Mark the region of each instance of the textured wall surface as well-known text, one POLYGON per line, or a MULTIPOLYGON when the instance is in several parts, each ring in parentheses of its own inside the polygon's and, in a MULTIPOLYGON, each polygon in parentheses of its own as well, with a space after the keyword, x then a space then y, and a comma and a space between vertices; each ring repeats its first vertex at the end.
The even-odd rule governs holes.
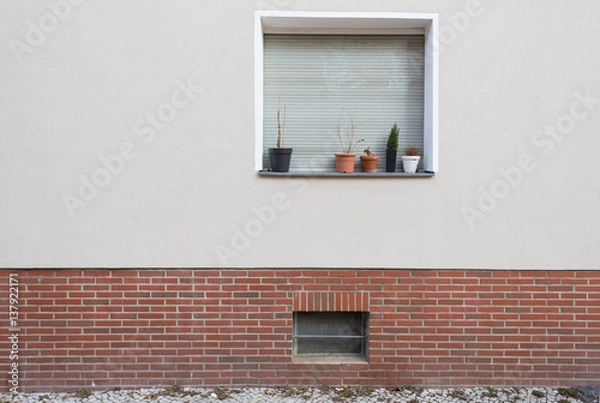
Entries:
MULTIPOLYGON (((597 131, 600 118, 599 2, 592 0, 571 1, 463 0, 195 0, 142 2, 63 0, 40 1, 3 0, 0 4, 0 228, 0 267, 315 267, 599 269, 600 176, 594 170, 600 149, 597 131), (438 13, 440 21, 439 173, 431 179, 285 179, 259 177, 254 169, 254 14, 255 10, 438 13)), ((335 135, 336 115, 323 135, 335 135)))
MULTIPOLYGON (((600 374, 600 273, 596 271, 558 271, 368 270, 333 269, 247 270, 200 269, 196 270, 33 270, 16 272, 19 285, 18 360, 9 360, 8 353, 0 357, 2 369, 17 361, 20 391, 73 391, 85 387, 109 388, 157 385, 208 386, 279 385, 424 385, 428 386, 519 385, 555 386, 597 384, 600 374), (315 364, 293 362, 292 349, 293 310, 341 310, 358 308, 369 312, 369 363, 315 364), (327 305, 330 300, 344 303, 327 305)), ((0 349, 7 352, 11 349, 8 338, 1 338, 0 349)), ((2 283, 8 284, 9 272, 1 272, 2 283)), ((1 288, 0 301, 6 303, 6 288, 1 288)), ((6 389, 11 375, 3 369, 6 389)))

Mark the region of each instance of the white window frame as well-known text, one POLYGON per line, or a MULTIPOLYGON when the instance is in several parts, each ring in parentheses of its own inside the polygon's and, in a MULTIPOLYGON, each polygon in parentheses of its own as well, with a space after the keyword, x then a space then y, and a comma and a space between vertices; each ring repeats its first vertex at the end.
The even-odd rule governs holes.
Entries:
POLYGON ((425 34, 424 126, 423 167, 425 171, 434 173, 438 171, 438 96, 439 69, 438 62, 439 28, 438 15, 431 13, 326 12, 255 11, 255 169, 260 172, 263 168, 263 132, 264 40, 264 34, 331 34, 342 35, 346 34, 379 35, 425 34))

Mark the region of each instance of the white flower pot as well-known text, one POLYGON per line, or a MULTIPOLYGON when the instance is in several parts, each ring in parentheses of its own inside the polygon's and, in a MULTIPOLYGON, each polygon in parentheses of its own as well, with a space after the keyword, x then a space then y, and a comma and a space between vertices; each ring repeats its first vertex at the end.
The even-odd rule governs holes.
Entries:
POLYGON ((420 159, 420 156, 402 156, 402 161, 403 169, 405 173, 415 173, 420 159))

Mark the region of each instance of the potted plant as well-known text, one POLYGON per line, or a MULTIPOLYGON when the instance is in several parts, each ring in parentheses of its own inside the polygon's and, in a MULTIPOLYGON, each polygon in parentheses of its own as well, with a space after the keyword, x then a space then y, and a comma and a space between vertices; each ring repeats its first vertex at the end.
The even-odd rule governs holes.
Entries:
POLYGON ((395 172, 397 155, 398 142, 399 134, 399 130, 395 122, 392 128, 391 128, 386 147, 386 172, 395 172))
POLYGON ((361 139, 354 142, 355 126, 356 103, 352 113, 348 112, 348 116, 349 120, 345 135, 345 140, 343 139, 342 134, 341 124, 344 113, 344 109, 342 109, 337 125, 337 131, 339 140, 342 147, 342 153, 335 153, 336 161, 336 171, 343 173, 350 173, 354 172, 354 165, 356 154, 352 152, 357 144, 365 140, 361 139))
POLYGON ((373 172, 375 171, 378 160, 379 157, 372 154, 370 147, 366 147, 367 148, 363 151, 367 155, 360 156, 362 170, 365 172, 373 172))
POLYGON ((281 96, 279 99, 277 110, 277 148, 268 148, 271 165, 271 170, 275 172, 288 172, 293 148, 285 148, 284 145, 285 123, 286 117, 286 104, 283 105, 283 115, 281 112, 281 96))
POLYGON ((405 154, 402 158, 402 163, 404 172, 409 173, 414 173, 416 172, 420 157, 420 152, 418 148, 414 147, 409 147, 405 149, 405 154))

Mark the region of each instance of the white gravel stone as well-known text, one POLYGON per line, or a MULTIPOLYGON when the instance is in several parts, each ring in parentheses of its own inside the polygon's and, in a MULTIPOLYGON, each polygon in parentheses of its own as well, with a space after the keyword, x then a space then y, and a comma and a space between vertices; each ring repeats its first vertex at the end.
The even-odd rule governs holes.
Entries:
POLYGON ((229 389, 222 390, 201 388, 197 389, 187 387, 183 389, 165 388, 156 388, 129 390, 95 391, 88 397, 81 397, 76 393, 23 393, 15 395, 0 392, 0 403, 8 402, 15 403, 194 403, 399 403, 557 403, 578 403, 582 400, 564 397, 555 389, 542 387, 532 388, 486 388, 422 389, 414 387, 385 389, 381 388, 370 390, 366 389, 338 387, 334 388, 316 388, 296 387, 229 389), (534 391, 538 391, 539 397, 535 396, 534 391))

